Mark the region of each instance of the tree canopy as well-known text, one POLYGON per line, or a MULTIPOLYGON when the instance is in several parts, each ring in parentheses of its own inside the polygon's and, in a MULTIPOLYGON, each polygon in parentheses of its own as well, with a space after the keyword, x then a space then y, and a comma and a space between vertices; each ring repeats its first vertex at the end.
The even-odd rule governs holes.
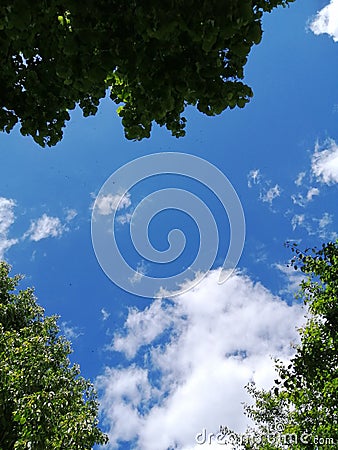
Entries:
POLYGON ((105 444, 107 438, 98 427, 97 413, 98 407, 95 390, 90 382, 79 375, 79 367, 70 363, 68 356, 70 352, 70 344, 64 337, 60 336, 55 317, 46 317, 42 308, 37 305, 32 288, 15 292, 20 276, 9 277, 10 267, 2 261, 0 267, 0 450, 24 450, 28 449, 41 450, 51 449, 70 450, 78 450, 91 449, 95 443, 105 444))
POLYGON ((120 105, 117 111, 122 120, 126 137, 138 140, 149 136, 153 122, 166 127, 176 137, 183 136, 186 119, 181 115, 187 105, 196 105, 198 110, 208 115, 220 114, 225 108, 244 107, 253 94, 251 88, 243 83, 243 69, 252 46, 260 42, 262 35, 261 15, 280 5, 285 6, 295 0, 169 0, 140 2, 133 0, 126 2, 110 0, 49 0, 45 1, 9 0, 0 5, 0 103, 0 129, 9 133, 18 121, 22 135, 31 135, 38 144, 52 146, 61 140, 65 123, 70 119, 69 112, 79 105, 85 116, 95 115, 100 102, 109 88, 112 101, 120 105))
POLYGON ((254 399, 254 404, 247 407, 247 412, 257 425, 256 438, 248 441, 244 448, 273 450, 278 449, 330 449, 337 448, 338 442, 338 242, 323 244, 321 249, 307 249, 301 252, 296 245, 292 246, 295 257, 291 260, 294 268, 303 272, 307 277, 301 284, 299 296, 308 307, 309 315, 305 326, 300 329, 300 343, 288 367, 277 360, 276 366, 278 377, 270 390, 259 390, 253 384, 248 387, 254 399))

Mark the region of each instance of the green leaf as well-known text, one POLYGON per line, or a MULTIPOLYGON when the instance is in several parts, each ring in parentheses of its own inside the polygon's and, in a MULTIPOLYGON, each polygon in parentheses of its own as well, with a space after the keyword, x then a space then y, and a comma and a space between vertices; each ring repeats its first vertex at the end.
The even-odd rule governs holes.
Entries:
POLYGON ((62 139, 64 126, 69 119, 64 115, 70 104, 81 108, 84 116, 96 114, 100 100, 105 97, 107 87, 112 86, 110 98, 117 104, 124 102, 124 109, 118 109, 118 115, 124 119, 127 110, 133 112, 122 122, 127 138, 139 140, 149 136, 153 122, 166 127, 176 138, 184 135, 182 114, 187 105, 197 106, 206 115, 220 114, 226 107, 244 107, 252 93, 247 86, 245 91, 237 89, 239 82, 244 76, 244 68, 252 45, 260 43, 262 14, 289 3, 284 0, 232 0, 220 2, 201 2, 197 8, 192 7, 191 1, 171 2, 156 2, 156 9, 151 3, 123 2, 123 8, 108 1, 36 2, 23 0, 14 2, 4 9, 0 25, 3 36, 0 54, 3 90, 6 94, 0 110, 0 129, 9 133, 19 121, 22 134, 31 136, 41 146, 53 146, 62 139))

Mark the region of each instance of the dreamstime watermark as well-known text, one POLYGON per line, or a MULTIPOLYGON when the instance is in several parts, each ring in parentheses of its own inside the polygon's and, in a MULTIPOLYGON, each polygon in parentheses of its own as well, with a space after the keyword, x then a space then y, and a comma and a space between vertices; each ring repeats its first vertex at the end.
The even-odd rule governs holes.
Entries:
POLYGON ((272 427, 266 435, 255 434, 253 429, 250 433, 242 434, 234 433, 221 426, 218 433, 209 432, 204 428, 195 436, 195 440, 198 445, 224 445, 235 450, 238 450, 249 444, 253 446, 262 444, 264 442, 273 445, 291 446, 297 444, 310 445, 308 444, 316 445, 335 446, 335 442, 334 438, 328 437, 323 437, 316 435, 312 435, 305 432, 299 435, 295 433, 283 433, 283 425, 276 423, 274 427, 272 427))
POLYGON ((149 155, 133 160, 117 170, 109 177, 100 190, 94 202, 91 225, 92 241, 96 257, 105 274, 118 286, 127 292, 144 297, 163 297, 163 291, 167 297, 183 293, 197 285, 214 265, 219 247, 219 230, 214 215, 206 203, 187 188, 168 187, 155 190, 134 206, 129 192, 137 185, 152 177, 167 175, 178 175, 208 188, 221 204, 230 226, 230 235, 227 253, 223 261, 218 282, 222 283, 231 275, 241 256, 245 239, 245 220, 241 203, 235 190, 225 175, 216 167, 207 161, 198 157, 183 153, 164 152, 149 155), (168 210, 177 210, 186 214, 197 224, 199 235, 199 247, 195 258, 189 266, 178 273, 158 277, 148 275, 146 268, 148 263, 164 265, 174 261, 183 253, 188 237, 180 229, 174 228, 167 234, 168 248, 163 251, 154 248, 149 238, 149 227, 152 220, 159 213, 168 210), (117 237, 117 223, 128 223, 131 242, 141 261, 137 267, 132 267, 127 261, 117 237), (123 217, 120 211, 126 211, 123 217))

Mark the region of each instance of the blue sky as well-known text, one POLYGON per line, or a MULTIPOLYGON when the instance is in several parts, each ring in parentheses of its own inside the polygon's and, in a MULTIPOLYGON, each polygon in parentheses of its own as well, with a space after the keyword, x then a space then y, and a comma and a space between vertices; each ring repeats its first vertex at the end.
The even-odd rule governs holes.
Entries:
MULTIPOLYGON (((286 240, 298 241, 306 247, 337 238, 338 128, 338 0, 298 0, 289 8, 276 10, 264 19, 264 36, 261 44, 253 49, 245 70, 247 83, 254 89, 254 97, 244 110, 227 111, 218 117, 208 118, 190 108, 185 112, 188 120, 186 137, 178 140, 159 127, 154 127, 151 139, 140 142, 127 142, 113 104, 106 99, 95 117, 84 119, 79 111, 74 112, 61 143, 52 149, 42 149, 16 130, 10 135, 0 135, 0 255, 14 267, 12 271, 27 274, 22 286, 35 286, 38 299, 48 314, 59 314, 61 329, 73 342, 72 360, 79 363, 83 375, 96 382, 100 394, 102 423, 110 438, 110 448, 151 450, 210 448, 218 445, 199 445, 194 438, 203 428, 214 433, 224 424, 243 432, 247 423, 241 403, 247 399, 243 386, 250 380, 268 388, 274 379, 272 355, 287 360, 291 355, 290 342, 298 339, 294 328, 304 321, 304 311, 292 298, 300 278, 285 266, 291 254, 283 245, 286 240), (130 189, 117 208, 114 198, 101 206, 109 209, 108 215, 117 211, 114 231, 124 257, 137 272, 133 285, 136 290, 143 276, 171 276, 189 266, 200 243, 197 225, 192 218, 171 208, 155 217, 149 227, 149 239, 158 250, 167 250, 167 234, 174 228, 182 229, 187 240, 183 254, 171 263, 155 266, 138 256, 129 237, 129 222, 142 198, 161 189, 178 188, 191 192, 209 207, 218 229, 220 245, 214 262, 202 281, 184 294, 170 298, 141 298, 118 287, 105 275, 96 258, 91 239, 91 219, 93 204, 106 180, 119 169, 138 158, 159 152, 181 152, 201 158, 217 167, 230 181, 242 204, 246 225, 246 239, 237 270, 223 285, 217 283, 230 239, 229 222, 218 198, 196 181, 175 174, 151 177, 130 189)), ((191 287, 193 276, 183 286, 191 287)))

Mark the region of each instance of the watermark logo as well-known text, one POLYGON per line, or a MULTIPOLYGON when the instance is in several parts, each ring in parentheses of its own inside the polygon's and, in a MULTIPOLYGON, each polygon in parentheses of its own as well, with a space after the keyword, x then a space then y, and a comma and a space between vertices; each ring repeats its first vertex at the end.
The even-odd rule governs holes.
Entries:
POLYGON ((315 446, 324 445, 327 447, 336 445, 334 438, 330 437, 323 437, 306 433, 305 432, 299 435, 292 433, 285 433, 283 424, 275 422, 266 435, 262 436, 259 432, 256 435, 253 428, 250 433, 243 434, 239 434, 232 432, 225 426, 220 426, 218 433, 208 432, 204 427, 195 437, 195 441, 198 445, 209 446, 216 444, 226 446, 230 448, 238 450, 250 447, 256 448, 259 445, 267 444, 284 448, 292 448, 292 446, 298 444, 315 446))
POLYGON ((222 268, 218 282, 223 284, 234 270, 241 256, 245 239, 245 222, 243 210, 238 195, 227 178, 216 166, 201 158, 183 153, 166 152, 148 155, 131 161, 113 173, 102 186, 94 202, 91 225, 92 241, 96 257, 105 274, 118 286, 127 292, 144 297, 169 297, 183 293, 197 285, 215 264, 222 268), (189 234, 176 227, 167 232, 167 248, 163 249, 156 248, 151 241, 149 230, 154 219, 160 214, 167 211, 178 211, 188 216, 194 223, 198 230, 199 240, 195 256, 188 267, 181 268, 175 263, 185 250, 189 234), (220 264, 217 259, 221 230, 212 211, 205 200, 189 190, 188 183, 182 187, 169 186, 163 187, 159 181, 161 176, 170 176, 199 184, 211 192, 221 206, 230 229, 227 252, 220 264), (137 205, 133 205, 132 190, 147 182, 154 189, 140 198, 137 205), (118 239, 119 231, 122 225, 128 227, 131 247, 118 239), (162 272, 149 274, 147 267, 161 266, 162 272), (127 258, 131 256, 139 262, 134 266, 127 258), (163 267, 170 269, 167 274, 163 274, 163 267))

